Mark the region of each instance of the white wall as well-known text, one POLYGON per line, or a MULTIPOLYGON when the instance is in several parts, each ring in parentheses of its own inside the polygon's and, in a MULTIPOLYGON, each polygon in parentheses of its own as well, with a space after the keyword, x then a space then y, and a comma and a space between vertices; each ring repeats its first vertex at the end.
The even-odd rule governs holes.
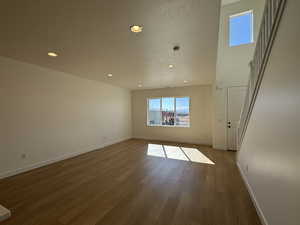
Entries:
POLYGON ((299 225, 300 217, 299 211, 300 207, 300 74, 299 70, 300 50, 300 46, 299 42, 300 38, 300 1, 287 1, 287 7, 282 19, 270 58, 253 111, 238 158, 240 166, 249 184, 268 225, 299 225))
POLYGON ((227 99, 227 88, 234 86, 247 86, 250 72, 249 63, 252 60, 255 48, 255 43, 233 47, 229 47, 229 16, 235 14, 249 10, 253 10, 254 39, 255 41, 258 34, 265 2, 265 0, 242 0, 239 2, 223 6, 221 9, 220 19, 219 38, 217 62, 216 79, 215 87, 213 90, 214 101, 213 134, 213 147, 219 149, 227 149, 226 127, 227 123, 227 111, 226 107, 227 99))
POLYGON ((252 58, 254 53, 255 47, 255 43, 238 46, 230 47, 229 44, 229 18, 231 15, 250 10, 253 10, 254 37, 255 41, 258 34, 261 21, 261 16, 263 11, 264 5, 264 0, 243 0, 233 4, 223 6, 221 9, 220 19, 219 38, 217 64, 217 72, 216 81, 218 85, 225 86, 234 86, 247 85, 250 69, 248 65, 252 58))
POLYGON ((211 145, 212 143, 212 111, 211 107, 212 105, 211 86, 193 86, 189 87, 169 88, 160 89, 144 90, 132 91, 132 106, 133 136, 137 138, 141 138, 173 141, 191 143, 195 143, 211 145), (156 97, 168 97, 172 96, 190 96, 190 128, 176 127, 155 127, 147 126, 147 98, 156 97))
POLYGON ((59 159, 96 149, 110 143, 116 142, 131 137, 131 100, 130 91, 99 82, 84 79, 68 74, 5 58, 0 57, 0 103, 1 107, 0 114, 0 177, 14 174, 20 170, 37 166, 59 159), (22 158, 22 154, 26 154, 26 158, 22 158))

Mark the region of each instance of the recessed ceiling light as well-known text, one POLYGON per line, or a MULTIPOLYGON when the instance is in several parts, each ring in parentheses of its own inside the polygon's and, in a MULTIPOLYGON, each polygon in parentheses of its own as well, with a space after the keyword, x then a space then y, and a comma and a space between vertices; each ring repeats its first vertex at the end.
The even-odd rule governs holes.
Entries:
POLYGON ((111 77, 113 76, 113 75, 111 73, 106 76, 111 77))
POLYGON ((171 69, 175 66, 171 64, 169 66, 170 70, 171 69))
POLYGON ((142 84, 138 84, 138 87, 141 88, 142 86, 142 84))
POLYGON ((134 33, 138 33, 142 32, 143 28, 142 26, 136 25, 132 25, 131 27, 130 25, 130 30, 134 33))
POLYGON ((182 81, 185 83, 188 83, 188 81, 186 80, 182 81))
POLYGON ((59 55, 57 53, 53 52, 48 52, 48 56, 53 57, 57 57, 59 55))

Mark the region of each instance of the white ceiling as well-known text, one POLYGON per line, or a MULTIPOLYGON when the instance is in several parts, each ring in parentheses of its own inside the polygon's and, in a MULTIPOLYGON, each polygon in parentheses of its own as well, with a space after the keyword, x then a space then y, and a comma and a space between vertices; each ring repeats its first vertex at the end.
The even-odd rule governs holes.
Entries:
POLYGON ((234 3, 241 1, 242 0, 222 0, 222 5, 226 5, 234 3))
POLYGON ((0 25, 1 29, 0 42, 0 55, 31 63, 80 76, 89 79, 97 80, 132 89, 137 89, 138 81, 142 82, 144 88, 153 88, 205 84, 210 84, 214 81, 215 76, 220 0, 82 0, 63 1, 59 0, 24 0, 2 0, 0 10, 0 25), (141 34, 132 34, 128 27, 133 24, 141 24, 145 28, 141 34), (47 51, 54 51, 60 55, 56 58, 47 57, 47 51), (177 43, 182 49, 174 54, 172 49, 177 43), (175 65, 171 71, 168 67, 169 63, 175 65), (113 73, 112 79, 107 77, 107 73, 113 73), (189 80, 188 84, 184 84, 183 80, 189 80))

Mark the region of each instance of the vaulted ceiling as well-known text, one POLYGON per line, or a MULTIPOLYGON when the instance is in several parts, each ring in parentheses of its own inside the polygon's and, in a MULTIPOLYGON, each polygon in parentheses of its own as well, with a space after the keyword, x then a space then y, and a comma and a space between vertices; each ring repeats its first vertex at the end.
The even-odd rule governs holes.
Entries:
POLYGON ((220 0, 82 0, 64 1, 60 0, 2 0, 0 10, 0 25, 1 29, 0 42, 0 55, 64 72, 89 79, 97 80, 132 89, 137 89, 140 82, 144 88, 153 88, 205 84, 211 84, 215 78, 217 46, 220 4, 220 0), (137 34, 130 32, 129 27, 134 24, 143 25, 143 32, 137 34), (53 59, 46 54, 51 51, 56 52, 60 55, 53 59), (174 52, 173 50, 174 45, 179 45, 181 50, 174 52), (114 75, 110 78, 106 75, 110 73, 114 75), (175 65, 171 70, 169 64, 175 65))

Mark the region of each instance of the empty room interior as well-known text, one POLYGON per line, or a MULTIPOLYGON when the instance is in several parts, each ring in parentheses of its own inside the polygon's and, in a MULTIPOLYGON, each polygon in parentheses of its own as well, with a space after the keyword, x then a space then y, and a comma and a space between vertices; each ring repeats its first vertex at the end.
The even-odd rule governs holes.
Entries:
POLYGON ((300 225, 300 69, 300 0, 75 0, 71 1, 57 0, 1 0, 0 12, 0 225, 300 225))

